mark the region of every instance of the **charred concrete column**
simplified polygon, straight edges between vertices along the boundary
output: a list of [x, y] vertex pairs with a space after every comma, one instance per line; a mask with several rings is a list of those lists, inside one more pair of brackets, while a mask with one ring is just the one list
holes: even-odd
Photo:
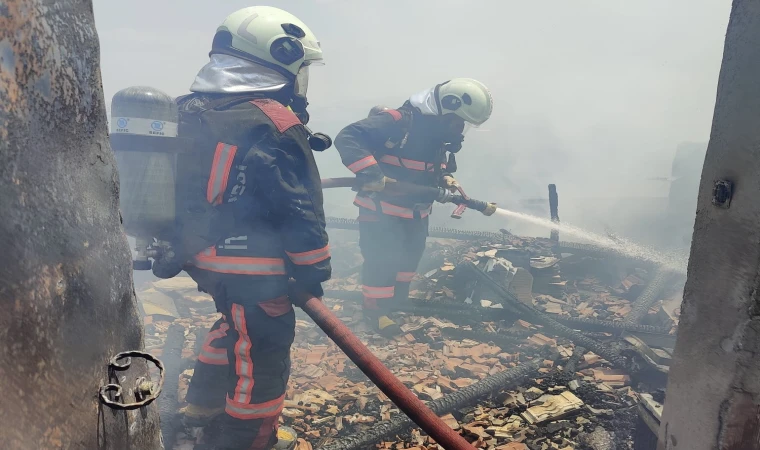
[[671, 368], [660, 434], [659, 449], [678, 450], [760, 450], [760, 297], [760, 134], [760, 0], [734, 0], [726, 38], [711, 135], [701, 179], [696, 220], [675, 354]]
[[[130, 251], [121, 228], [118, 206], [118, 179], [107, 137], [106, 119], [99, 67], [99, 45], [90, 0], [7, 0], [0, 2], [0, 250], [0, 446], [4, 449], [135, 449], [158, 450], [161, 446], [156, 405], [133, 411], [115, 411], [101, 406], [98, 400], [99, 386], [109, 383], [107, 367], [110, 358], [121, 351], [142, 349], [142, 336], [132, 284]], [[147, 364], [134, 358], [130, 369], [118, 374], [127, 401], [134, 401], [135, 378], [147, 375]]]

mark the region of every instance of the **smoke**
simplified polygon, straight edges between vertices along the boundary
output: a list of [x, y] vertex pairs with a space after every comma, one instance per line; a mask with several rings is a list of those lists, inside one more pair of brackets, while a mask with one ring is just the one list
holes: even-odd
[[[311, 128], [335, 136], [342, 127], [365, 116], [373, 104], [399, 105], [411, 94], [452, 77], [474, 77], [490, 86], [495, 101], [493, 118], [477, 131], [470, 132], [458, 157], [458, 177], [472, 197], [495, 201], [513, 210], [546, 215], [547, 184], [558, 184], [561, 219], [600, 232], [609, 229], [635, 239], [645, 239], [667, 204], [668, 183], [650, 179], [669, 176], [676, 145], [684, 141], [707, 142], [709, 133], [717, 79], [730, 4], [708, 0], [690, 0], [622, 2], [553, 0], [542, 2], [426, 0], [373, 2], [283, 0], [278, 5], [302, 18], [321, 40], [327, 65], [311, 70], [310, 92]], [[176, 96], [185, 93], [198, 69], [206, 62], [213, 33], [226, 14], [251, 3], [241, 0], [219, 3], [134, 0], [128, 9], [107, 0], [95, 0], [96, 21], [101, 39], [103, 81], [107, 100], [126, 85], [150, 85]], [[472, 212], [458, 223], [449, 218], [450, 206], [438, 206], [433, 223], [475, 229], [493, 229], [498, 225]], [[328, 215], [355, 216], [351, 192], [329, 192], [326, 196]], [[317, 156], [323, 176], [350, 176], [333, 149]], [[514, 222], [506, 225], [512, 231], [545, 235], [545, 231]]]

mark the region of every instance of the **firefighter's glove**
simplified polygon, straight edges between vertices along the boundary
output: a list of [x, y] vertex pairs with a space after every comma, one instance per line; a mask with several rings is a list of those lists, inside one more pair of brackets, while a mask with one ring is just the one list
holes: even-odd
[[167, 246], [161, 251], [159, 256], [154, 259], [152, 266], [152, 271], [155, 276], [162, 279], [169, 279], [174, 277], [180, 273], [183, 269], [182, 258], [179, 256], [177, 251], [171, 246]]
[[182, 264], [175, 260], [159, 259], [153, 261], [152, 267], [152, 271], [155, 276], [162, 279], [169, 279], [174, 277], [180, 273], [183, 269]]
[[364, 191], [375, 192], [379, 192], [383, 191], [388, 183], [396, 182], [397, 180], [384, 176], [382, 178], [364, 183], [360, 189]]
[[460, 185], [454, 177], [450, 175], [446, 175], [442, 177], [441, 184], [443, 185], [441, 186], [453, 193], [457, 192]]
[[496, 204], [494, 203], [488, 203], [487, 206], [482, 212], [485, 216], [490, 216], [494, 214], [497, 208]]

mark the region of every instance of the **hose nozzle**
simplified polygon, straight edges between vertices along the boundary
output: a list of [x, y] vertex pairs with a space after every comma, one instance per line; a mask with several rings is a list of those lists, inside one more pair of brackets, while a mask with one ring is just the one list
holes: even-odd
[[496, 203], [489, 202], [484, 210], [480, 211], [486, 216], [490, 216], [494, 214], [497, 208]]

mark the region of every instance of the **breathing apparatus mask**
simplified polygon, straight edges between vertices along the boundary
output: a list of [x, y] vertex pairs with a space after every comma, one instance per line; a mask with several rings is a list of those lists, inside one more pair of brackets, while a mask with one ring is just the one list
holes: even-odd
[[447, 115], [439, 116], [441, 124], [443, 138], [446, 151], [452, 153], [456, 153], [461, 150], [465, 135], [469, 128], [464, 120], [453, 114], [445, 114]]
[[446, 149], [449, 153], [456, 153], [461, 150], [465, 134], [473, 126], [457, 115], [449, 112], [458, 109], [461, 105], [461, 100], [453, 96], [448, 95], [440, 99], [440, 88], [443, 84], [439, 84], [434, 87], [415, 94], [410, 97], [409, 102], [412, 106], [418, 109], [424, 119], [434, 122]]
[[299, 119], [306, 129], [309, 135], [308, 137], [310, 148], [314, 151], [320, 152], [332, 147], [332, 139], [326, 134], [318, 132], [313, 132], [307, 127], [310, 117], [307, 108], [308, 106], [307, 95], [309, 80], [309, 68], [310, 64], [303, 64], [299, 70], [294, 80], [289, 107]]

